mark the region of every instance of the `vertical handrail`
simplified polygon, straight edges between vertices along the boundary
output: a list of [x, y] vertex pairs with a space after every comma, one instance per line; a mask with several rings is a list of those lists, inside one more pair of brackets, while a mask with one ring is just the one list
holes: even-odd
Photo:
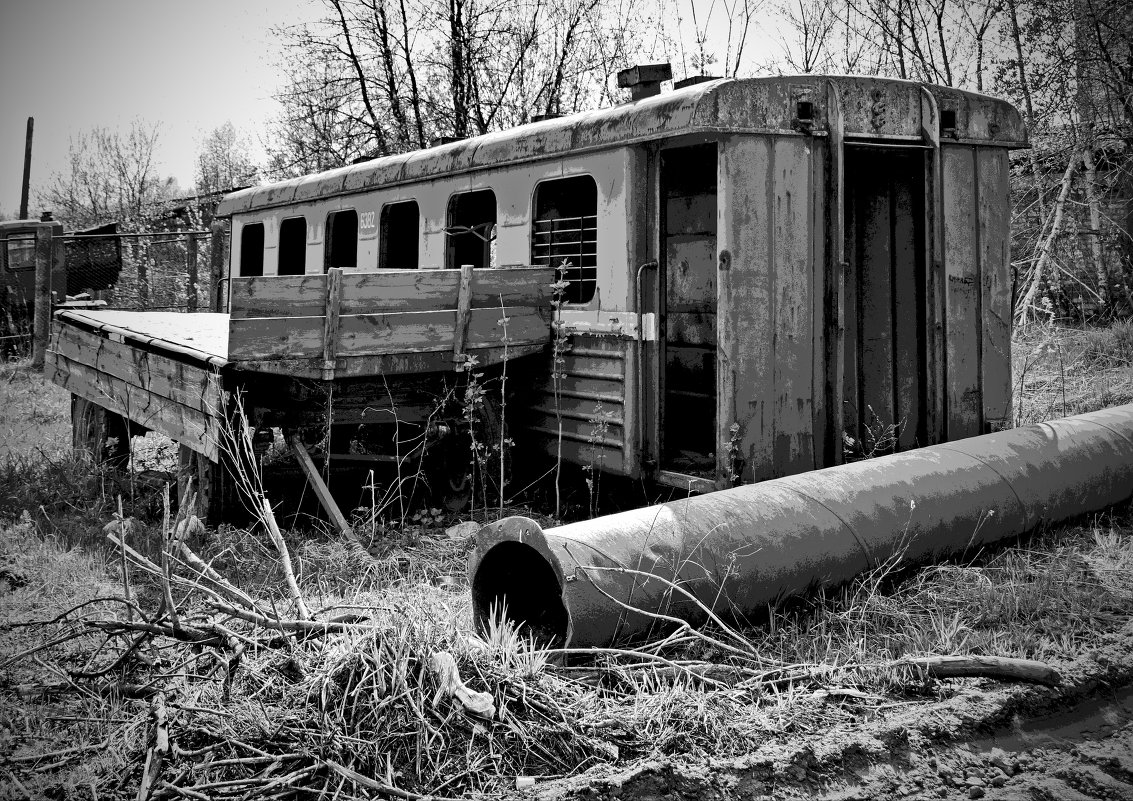
[[943, 256], [944, 234], [943, 223], [942, 164], [938, 105], [935, 97], [927, 88], [921, 86], [921, 136], [929, 147], [930, 161], [928, 167], [925, 197], [926, 262], [925, 293], [928, 345], [926, 356], [926, 391], [928, 395], [926, 431], [929, 445], [943, 441], [946, 435], [945, 419], [947, 411], [945, 407], [946, 366], [944, 356], [945, 327], [946, 323], [943, 307], [944, 297], [944, 260]]
[[834, 81], [827, 81], [827, 181], [826, 194], [827, 216], [827, 266], [824, 290], [824, 308], [827, 318], [825, 327], [826, 391], [828, 405], [825, 437], [832, 464], [840, 464], [845, 460], [842, 436], [845, 368], [845, 272], [848, 267], [845, 250], [844, 213], [845, 207], [845, 153], [844, 118], [840, 94]]

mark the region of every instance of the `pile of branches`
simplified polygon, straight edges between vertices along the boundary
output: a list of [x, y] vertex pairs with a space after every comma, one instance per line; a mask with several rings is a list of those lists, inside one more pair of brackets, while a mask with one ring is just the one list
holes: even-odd
[[[37, 754], [16, 754], [10, 763], [17, 782], [63, 768], [95, 750], [112, 748], [123, 753], [121, 769], [97, 779], [90, 791], [98, 798], [173, 799], [371, 798], [377, 795], [408, 799], [496, 791], [531, 777], [568, 774], [596, 759], [617, 759], [618, 748], [593, 736], [593, 730], [568, 711], [591, 689], [543, 670], [546, 661], [509, 630], [496, 628], [486, 640], [467, 633], [443, 610], [417, 607], [413, 597], [381, 596], [367, 608], [312, 610], [296, 579], [288, 548], [265, 501], [260, 522], [277, 551], [287, 593], [271, 602], [252, 597], [215, 570], [189, 546], [203, 528], [195, 515], [167, 516], [160, 560], [149, 559], [128, 544], [134, 521], [118, 516], [105, 530], [121, 556], [122, 595], [84, 603], [49, 622], [67, 632], [33, 649], [36, 653], [66, 640], [97, 633], [101, 643], [79, 669], [55, 670], [62, 682], [20, 688], [25, 701], [70, 694], [119, 700], [135, 713], [118, 719], [105, 741]], [[8, 661], [35, 656], [29, 650]]]

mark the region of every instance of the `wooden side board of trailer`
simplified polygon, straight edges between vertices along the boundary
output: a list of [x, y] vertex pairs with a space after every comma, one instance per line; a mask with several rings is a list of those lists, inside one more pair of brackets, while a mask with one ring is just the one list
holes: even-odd
[[[58, 317], [53, 323], [45, 370], [48, 378], [71, 392], [146, 428], [156, 430], [212, 461], [218, 459], [219, 417], [223, 395], [221, 377], [215, 368], [175, 358], [168, 352], [142, 347], [110, 332]], [[183, 315], [187, 322], [195, 318], [190, 315]]]
[[483, 365], [514, 357], [540, 349], [550, 341], [552, 268], [505, 268], [469, 270], [393, 270], [365, 273], [346, 273], [334, 268], [324, 275], [240, 277], [232, 279], [228, 347], [228, 359], [240, 369], [327, 380], [338, 377], [449, 369], [460, 354], [474, 355]]

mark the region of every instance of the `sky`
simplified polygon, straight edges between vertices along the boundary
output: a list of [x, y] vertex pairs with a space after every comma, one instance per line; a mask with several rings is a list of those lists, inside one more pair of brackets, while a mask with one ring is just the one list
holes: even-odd
[[[70, 137], [96, 126], [126, 130], [133, 118], [160, 123], [157, 172], [177, 179], [183, 189], [192, 186], [197, 145], [208, 132], [229, 120], [255, 144], [277, 105], [271, 97], [280, 84], [279, 49], [271, 27], [317, 18], [320, 6], [303, 0], [3, 0], [0, 4], [0, 202], [0, 210], [13, 216], [18, 212], [27, 116], [35, 117], [31, 186], [45, 185], [53, 173], [65, 169]], [[38, 215], [33, 195], [32, 214]]]
[[[125, 132], [133, 119], [160, 124], [155, 171], [162, 177], [173, 176], [186, 192], [193, 184], [198, 143], [212, 130], [230, 120], [248, 141], [259, 148], [266, 123], [278, 109], [273, 96], [282, 83], [281, 50], [272, 28], [320, 19], [326, 12], [319, 0], [0, 0], [0, 212], [13, 216], [18, 213], [27, 116], [34, 116], [31, 216], [39, 215], [34, 189], [66, 169], [70, 138], [98, 126]], [[723, 24], [701, 11], [701, 25], [707, 17], [722, 54]], [[754, 30], [748, 48], [768, 48], [768, 35]], [[687, 32], [688, 19], [671, 22]], [[713, 7], [709, 0], [688, 0]]]

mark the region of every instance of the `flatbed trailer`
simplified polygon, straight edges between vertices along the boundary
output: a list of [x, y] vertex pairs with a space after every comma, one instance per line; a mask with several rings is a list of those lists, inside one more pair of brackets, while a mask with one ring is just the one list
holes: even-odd
[[[225, 426], [234, 426], [232, 398], [237, 395], [251, 430], [280, 428], [305, 469], [312, 465], [306, 448], [318, 442], [335, 462], [438, 467], [446, 473], [426, 476], [426, 481], [448, 480], [449, 488], [435, 488], [434, 500], [455, 485], [458, 497], [467, 464], [450, 451], [464, 449], [452, 435], [464, 413], [455, 390], [472, 358], [478, 372], [542, 352], [550, 340], [551, 269], [422, 272], [392, 271], [344, 276], [336, 268], [323, 275], [294, 277], [269, 276], [233, 279], [229, 313], [199, 313], [62, 310], [54, 316], [46, 363], [47, 377], [73, 394], [74, 443], [102, 460], [127, 462], [129, 437], [153, 430], [166, 435], [180, 445], [180, 489], [192, 477], [203, 508], [216, 520], [235, 502], [233, 482], [225, 469]], [[392, 435], [389, 449], [360, 447], [355, 436], [363, 424], [372, 431]], [[331, 518], [341, 524], [343, 520], [316, 471], [306, 470]]]

